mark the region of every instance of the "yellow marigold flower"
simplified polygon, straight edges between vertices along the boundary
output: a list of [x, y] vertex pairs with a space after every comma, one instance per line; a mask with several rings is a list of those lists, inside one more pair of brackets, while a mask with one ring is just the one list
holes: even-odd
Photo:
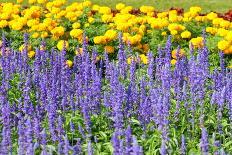
[[226, 68], [228, 68], [232, 69], [232, 65], [231, 65]]
[[[174, 49], [172, 52], [172, 57], [173, 59], [177, 59], [177, 49]], [[185, 51], [182, 49], [180, 49], [179, 52], [179, 57], [181, 57], [185, 55]]]
[[140, 9], [141, 12], [145, 13], [154, 12], [155, 11], [154, 7], [150, 6], [141, 6]]
[[93, 5], [92, 8], [93, 11], [98, 11], [100, 8], [100, 6], [98, 5]]
[[199, 47], [197, 48], [202, 47], [203, 47], [203, 38], [201, 37], [196, 37], [198, 38], [193, 38], [190, 40], [190, 44], [191, 44], [195, 47]]
[[172, 59], [171, 62], [172, 65], [175, 65], [177, 61], [178, 60]]
[[230, 22], [226, 20], [223, 20], [220, 22], [220, 26], [223, 28], [229, 28], [230, 26]]
[[33, 38], [35, 39], [39, 37], [39, 33], [38, 32], [34, 32], [32, 35], [32, 39]]
[[70, 60], [66, 60], [66, 64], [70, 69], [73, 65], [73, 62]]
[[41, 33], [41, 37], [44, 38], [48, 37], [48, 32], [45, 31]]
[[107, 30], [105, 34], [103, 35], [107, 37], [107, 39], [112, 40], [116, 38], [117, 36], [117, 32], [114, 30]]
[[217, 32], [218, 35], [222, 37], [226, 36], [229, 31], [223, 28], [219, 28]]
[[11, 26], [13, 30], [18, 30], [18, 31], [22, 29], [23, 28], [23, 24], [20, 22], [14, 22]]
[[218, 42], [218, 48], [223, 51], [224, 50], [228, 48], [230, 44], [229, 43], [229, 42], [225, 40], [222, 40]]
[[187, 39], [191, 37], [191, 32], [189, 31], [185, 31], [181, 33], [181, 37], [184, 39]]
[[112, 46], [106, 46], [104, 47], [105, 53], [106, 51], [109, 55], [110, 54], [114, 53], [114, 47]]
[[166, 30], [165, 32], [164, 30], [161, 34], [162, 36], [166, 36], [167, 34]]
[[143, 54], [139, 55], [139, 56], [143, 64], [148, 64], [148, 57], [146, 55]]
[[92, 2], [88, 0], [86, 1], [85, 1], [81, 4], [85, 7], [88, 7], [92, 5]]
[[105, 36], [97, 36], [95, 37], [94, 38], [94, 43], [97, 44], [105, 44], [107, 41]]
[[211, 33], [209, 34], [215, 35], [217, 32], [217, 28], [211, 27], [207, 27], [206, 30], [206, 32]]
[[83, 32], [83, 30], [79, 29], [74, 29], [70, 31], [70, 36], [74, 38], [78, 38], [78, 37], [82, 36]]
[[60, 40], [57, 45], [57, 48], [61, 51], [63, 48], [65, 44], [65, 48], [68, 49], [69, 47], [69, 43], [68, 42], [64, 40]]
[[99, 9], [99, 13], [104, 14], [111, 14], [111, 8], [107, 7], [100, 7]]
[[75, 29], [79, 29], [81, 26], [79, 22], [76, 22], [72, 24], [72, 28]]
[[232, 31], [229, 31], [226, 36], [225, 39], [229, 41], [232, 41]]
[[200, 12], [202, 10], [201, 7], [196, 6], [194, 7], [190, 7], [190, 12]]
[[89, 23], [93, 23], [95, 19], [93, 17], [89, 17], [88, 20]]
[[4, 27], [8, 26], [8, 24], [7, 20], [1, 20], [0, 23], [0, 28], [4, 28]]
[[212, 20], [218, 17], [216, 13], [212, 12], [210, 12], [210, 13], [206, 15], [207, 19]]
[[105, 14], [101, 16], [101, 20], [105, 23], [108, 23], [113, 21], [113, 15], [111, 14]]
[[131, 6], [127, 6], [121, 10], [119, 11], [123, 14], [128, 14], [131, 10], [132, 12], [133, 7]]
[[33, 58], [35, 55], [35, 51], [29, 51], [27, 54], [29, 58]]
[[43, 4], [47, 2], [47, 0], [38, 0], [37, 1], [39, 4]]
[[59, 27], [55, 27], [51, 32], [53, 35], [53, 36], [58, 38], [63, 35], [65, 30], [64, 27], [60, 26]]
[[171, 35], [175, 36], [174, 35], [178, 34], [178, 31], [176, 30], [171, 30], [170, 34], [171, 32]]
[[118, 10], [123, 10], [121, 9], [125, 8], [126, 5], [122, 3], [118, 3], [116, 6], [117, 11]]

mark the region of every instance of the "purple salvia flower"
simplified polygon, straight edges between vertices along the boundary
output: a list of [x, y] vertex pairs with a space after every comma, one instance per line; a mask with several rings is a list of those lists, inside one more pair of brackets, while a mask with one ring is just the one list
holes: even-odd
[[10, 106], [8, 102], [5, 103], [4, 102], [2, 106], [1, 104], [1, 116], [3, 128], [2, 135], [2, 139], [0, 147], [1, 152], [0, 150], [1, 155], [2, 154], [7, 154], [11, 152], [12, 145], [11, 142], [11, 120], [10, 116], [11, 112]]
[[77, 139], [76, 145], [74, 146], [73, 147], [73, 155], [80, 155], [81, 153], [81, 149], [82, 151], [81, 147], [81, 143], [80, 139]]
[[131, 155], [143, 155], [143, 150], [141, 146], [140, 147], [137, 141], [137, 139], [134, 135], [132, 138], [133, 143], [132, 150], [132, 151]]
[[124, 76], [125, 78], [127, 65], [126, 60], [126, 55], [123, 42], [122, 41], [122, 35], [120, 32], [118, 39], [119, 37], [119, 44], [118, 59], [118, 65], [119, 73], [123, 78]]
[[165, 140], [162, 140], [162, 142], [160, 150], [160, 154], [163, 155], [167, 155], [168, 153], [167, 154], [166, 144]]
[[24, 131], [25, 129], [24, 124], [24, 120], [23, 115], [22, 117], [20, 113], [19, 115], [18, 130], [18, 149], [17, 153], [21, 155], [21, 154], [25, 154], [25, 144], [26, 146], [25, 136], [26, 136]]
[[88, 140], [87, 150], [88, 154], [89, 155], [93, 155], [94, 154], [91, 142], [91, 140]]
[[187, 151], [186, 146], [185, 137], [182, 133], [181, 140], [181, 148], [180, 153], [181, 155], [185, 155], [186, 153], [186, 149]]
[[41, 130], [41, 126], [39, 118], [35, 115], [33, 118], [33, 132], [35, 137], [38, 143], [39, 142], [40, 144], [41, 137], [41, 133], [40, 135]]
[[149, 65], [148, 66], [147, 73], [149, 77], [150, 83], [150, 87], [152, 84], [152, 82], [154, 78], [153, 76], [155, 75], [153, 75], [155, 63], [154, 65], [154, 59], [153, 55], [151, 51], [149, 51], [148, 56]]
[[200, 145], [201, 151], [203, 155], [207, 155], [209, 150], [208, 136], [206, 128], [202, 128], [201, 140]]
[[42, 136], [41, 140], [42, 150], [41, 154], [43, 155], [47, 155], [48, 154], [46, 148], [47, 140], [46, 131], [44, 128], [41, 134], [41, 138]]
[[132, 133], [131, 128], [132, 127], [128, 126], [125, 132], [125, 145], [126, 143], [125, 150], [125, 154], [130, 154], [132, 151]]
[[112, 138], [111, 142], [112, 140], [113, 150], [113, 154], [116, 155], [120, 155], [120, 143], [118, 131], [115, 131], [113, 134]]
[[33, 132], [32, 127], [31, 118], [27, 118], [26, 122], [25, 123], [26, 129], [25, 133], [26, 137], [26, 154], [34, 154], [33, 143]]
[[69, 141], [67, 135], [64, 137], [64, 155], [69, 155], [70, 146]]
[[220, 67], [222, 74], [225, 74], [226, 69], [225, 66], [224, 54], [221, 50], [219, 53], [220, 59]]

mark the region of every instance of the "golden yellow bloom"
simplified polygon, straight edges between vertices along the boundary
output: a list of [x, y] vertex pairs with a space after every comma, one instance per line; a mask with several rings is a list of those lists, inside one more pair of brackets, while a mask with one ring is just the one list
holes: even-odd
[[113, 21], [113, 14], [105, 14], [101, 16], [101, 20], [105, 23], [108, 23]]
[[73, 62], [70, 60], [66, 60], [66, 64], [70, 69], [73, 65]]
[[167, 34], [166, 30], [165, 32], [164, 30], [161, 34], [162, 36], [166, 36]]
[[181, 37], [184, 39], [187, 39], [191, 37], [191, 32], [189, 31], [185, 31], [181, 33]]
[[223, 51], [224, 50], [228, 48], [230, 44], [229, 43], [229, 42], [225, 40], [222, 40], [218, 42], [218, 48]]
[[111, 14], [111, 8], [107, 7], [100, 7], [99, 9], [99, 13], [104, 14]]
[[[177, 59], [177, 49], [174, 49], [172, 52], [172, 57], [173, 59]], [[181, 57], [185, 55], [185, 51], [182, 49], [180, 49], [179, 52], [179, 57]]]
[[200, 12], [202, 10], [201, 7], [196, 6], [194, 7], [190, 7], [190, 12]]
[[48, 37], [48, 33], [45, 31], [41, 33], [41, 37], [44, 38]]
[[171, 35], [175, 36], [174, 35], [178, 34], [178, 31], [176, 30], [171, 30], [170, 34], [171, 32]]
[[93, 11], [98, 11], [100, 7], [99, 5], [93, 5], [92, 8]]
[[211, 13], [207, 14], [206, 18], [207, 16], [207, 19], [212, 20], [218, 17], [216, 13], [212, 12], [209, 12]]
[[191, 44], [195, 47], [199, 47], [197, 48], [203, 47], [203, 38], [201, 37], [196, 37], [198, 38], [193, 38], [190, 40], [190, 44]]
[[232, 31], [229, 31], [226, 36], [225, 39], [229, 41], [232, 41]]
[[43, 4], [47, 2], [47, 0], [38, 0], [37, 1], [39, 4]]
[[72, 24], [72, 28], [75, 29], [79, 29], [81, 26], [79, 22], [76, 22]]
[[98, 36], [94, 37], [94, 43], [97, 44], [105, 44], [107, 42], [107, 38], [104, 36]]
[[68, 42], [64, 40], [60, 40], [57, 45], [57, 48], [61, 51], [63, 48], [65, 44], [65, 48], [68, 49], [69, 47], [69, 43]]
[[83, 30], [79, 29], [74, 29], [70, 31], [70, 36], [74, 38], [78, 38], [78, 37], [82, 36], [83, 32]]
[[39, 33], [38, 32], [34, 32], [32, 35], [32, 39], [33, 38], [35, 39], [39, 37]]
[[106, 51], [109, 55], [110, 54], [114, 53], [114, 47], [112, 46], [106, 46], [104, 47], [105, 53]]
[[211, 33], [209, 34], [215, 35], [217, 32], [217, 28], [211, 27], [206, 27], [206, 32]]
[[122, 3], [118, 3], [116, 6], [117, 11], [118, 10], [121, 10], [125, 8], [126, 5]]
[[226, 36], [229, 31], [223, 28], [219, 28], [217, 32], [218, 35], [222, 37]]
[[117, 38], [117, 32], [114, 30], [107, 30], [105, 34], [104, 35], [108, 40], [112, 40]]
[[146, 55], [143, 54], [139, 55], [139, 56], [143, 64], [148, 64], [148, 57]]
[[59, 27], [55, 27], [51, 32], [52, 33], [54, 37], [58, 38], [63, 35], [65, 30], [64, 27], [60, 26]]
[[141, 6], [140, 9], [141, 12], [145, 13], [154, 12], [155, 11], [154, 7], [150, 6]]
[[27, 54], [29, 58], [33, 58], [35, 55], [35, 51], [29, 51]]
[[0, 28], [4, 28], [4, 27], [8, 26], [8, 24], [7, 20], [1, 20], [0, 23]]
[[95, 19], [93, 17], [89, 17], [88, 20], [89, 23], [93, 23]]
[[178, 60], [172, 59], [171, 62], [172, 65], [175, 65], [177, 61]]

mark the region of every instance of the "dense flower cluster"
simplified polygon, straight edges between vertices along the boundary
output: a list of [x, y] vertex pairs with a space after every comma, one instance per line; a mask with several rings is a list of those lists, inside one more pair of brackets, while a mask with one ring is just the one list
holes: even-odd
[[[201, 14], [202, 8], [193, 6], [187, 12], [180, 12], [177, 10], [171, 10], [159, 12], [152, 6], [142, 6], [138, 9], [126, 5], [122, 3], [118, 3], [114, 9], [106, 6], [102, 6], [93, 4], [89, 1], [69, 3], [65, 0], [55, 0], [51, 1], [45, 0], [28, 0], [28, 6], [24, 7], [25, 4], [21, 4], [23, 0], [18, 0], [16, 4], [12, 3], [0, 3], [0, 28], [4, 31], [10, 34], [13, 39], [16, 35], [15, 32], [19, 32], [26, 31], [31, 33], [31, 39], [33, 43], [39, 45], [39, 39], [47, 39], [48, 44], [53, 47], [56, 43], [58, 50], [62, 49], [62, 42], [66, 41], [67, 46], [69, 44], [81, 47], [84, 32], [87, 33], [89, 45], [96, 45], [99, 50], [105, 50], [115, 57], [116, 46], [117, 44], [116, 39], [119, 32], [122, 32], [123, 42], [130, 45], [133, 50], [141, 55], [141, 57], [147, 56], [148, 51], [151, 50], [155, 51], [157, 48], [157, 44], [166, 40], [168, 35], [172, 35], [174, 41], [186, 48], [191, 44], [196, 48], [203, 47], [203, 40], [201, 36], [201, 31], [205, 28], [207, 33], [208, 33], [214, 42], [213, 46], [210, 44], [211, 52], [220, 50], [227, 54], [232, 54], [232, 23], [213, 12], [205, 14]], [[66, 47], [73, 57], [73, 53], [77, 53], [74, 48], [70, 48]], [[21, 40], [16, 41], [16, 38], [14, 47], [20, 47]], [[31, 51], [30, 57], [34, 57], [35, 45], [30, 50]], [[232, 64], [232, 62], [228, 62], [228, 66]]]
[[[56, 51], [53, 47], [52, 51], [47, 51], [45, 42], [41, 42], [41, 47], [37, 48], [34, 60], [28, 59], [28, 37], [27, 33], [24, 37], [24, 46], [21, 52], [15, 51], [10, 47], [11, 42], [3, 36], [2, 41], [0, 61], [1, 71], [0, 107], [1, 133], [0, 155], [13, 154], [41, 154], [45, 155], [52, 154], [90, 154], [113, 154], [117, 155], [130, 154], [138, 155], [147, 154], [230, 154], [231, 150], [232, 114], [232, 71], [225, 68], [224, 53], [220, 52], [220, 68], [216, 68], [213, 72], [209, 72], [209, 50], [205, 45], [198, 49], [197, 54], [192, 44], [190, 51], [190, 60], [186, 56], [184, 50], [179, 47], [173, 52], [171, 38], [169, 36], [165, 47], [159, 47], [157, 57], [148, 51], [148, 58], [144, 55], [136, 56], [127, 64], [132, 49], [126, 50], [122, 36], [119, 37], [119, 50], [116, 61], [109, 61], [109, 55], [105, 52], [103, 57], [99, 60], [96, 49], [90, 52], [84, 36], [82, 50], [77, 49], [81, 54], [76, 55], [73, 62], [66, 60], [68, 44], [62, 40], [63, 47], [61, 51]], [[176, 60], [175, 66], [170, 64], [172, 57]], [[153, 10], [151, 7], [143, 10]], [[112, 50], [109, 46], [106, 51]], [[138, 61], [144, 61], [144, 65]]]

